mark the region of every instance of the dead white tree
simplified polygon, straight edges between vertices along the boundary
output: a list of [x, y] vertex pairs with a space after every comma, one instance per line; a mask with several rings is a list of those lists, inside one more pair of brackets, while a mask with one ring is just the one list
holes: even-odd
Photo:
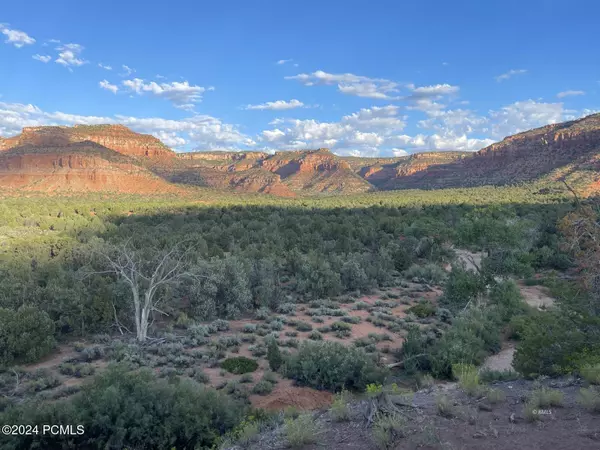
[[142, 342], [146, 341], [151, 313], [155, 311], [164, 314], [158, 307], [161, 299], [156, 295], [160, 288], [169, 285], [173, 285], [185, 278], [195, 278], [199, 276], [188, 270], [187, 256], [193, 247], [182, 248], [181, 244], [176, 245], [172, 248], [161, 253], [151, 261], [145, 260], [140, 252], [131, 247], [128, 240], [123, 246], [115, 247], [111, 253], [100, 251], [98, 252], [107, 264], [108, 269], [100, 272], [93, 272], [89, 274], [114, 274], [128, 285], [131, 290], [134, 313], [134, 319], [137, 341]]

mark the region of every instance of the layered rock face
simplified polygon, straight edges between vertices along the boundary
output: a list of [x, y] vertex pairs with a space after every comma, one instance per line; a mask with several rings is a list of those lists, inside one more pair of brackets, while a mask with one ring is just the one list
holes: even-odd
[[340, 157], [325, 149], [279, 152], [272, 154], [261, 152], [203, 152], [176, 154], [154, 137], [136, 133], [123, 126], [113, 125], [62, 127], [29, 127], [17, 136], [0, 140], [0, 188], [60, 190], [66, 186], [72, 190], [99, 190], [160, 193], [181, 189], [172, 183], [266, 193], [284, 196], [327, 193], [353, 194], [377, 190], [412, 189], [429, 189], [511, 184], [541, 179], [555, 180], [566, 177], [588, 194], [600, 191], [600, 113], [579, 120], [547, 126], [511, 136], [478, 152], [430, 152], [395, 158], [372, 158]]
[[374, 189], [368, 182], [355, 174], [349, 164], [326, 149], [278, 152], [273, 155], [259, 152], [203, 152], [177, 155], [184, 163], [186, 178], [191, 179], [191, 171], [196, 171], [201, 179], [209, 186], [216, 187], [228, 186], [252, 192], [268, 192], [291, 197], [297, 193], [341, 192], [339, 193], [364, 192]]
[[154, 175], [128, 158], [94, 143], [76, 143], [65, 145], [39, 148], [31, 145], [16, 147], [0, 153], [0, 187], [8, 190], [54, 192], [109, 192], [151, 194], [180, 192], [179, 188]]
[[6, 150], [14, 147], [28, 145], [39, 147], [61, 147], [69, 144], [88, 141], [97, 143], [107, 148], [129, 156], [159, 159], [171, 158], [175, 156], [174, 152], [153, 136], [136, 133], [121, 125], [76, 125], [72, 127], [25, 127], [21, 134], [12, 138], [4, 139], [0, 144], [0, 150]]

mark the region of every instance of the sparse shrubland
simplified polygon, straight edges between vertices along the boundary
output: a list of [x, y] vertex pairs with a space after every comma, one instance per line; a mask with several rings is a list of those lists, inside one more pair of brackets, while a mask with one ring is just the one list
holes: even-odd
[[[396, 357], [399, 373], [418, 379], [421, 387], [431, 386], [436, 378], [456, 378], [467, 393], [485, 392], [489, 403], [502, 403], [502, 394], [479, 384], [516, 376], [471, 370], [499, 348], [505, 331], [519, 340], [514, 367], [524, 375], [579, 373], [591, 383], [598, 383], [598, 311], [592, 278], [574, 289], [548, 273], [540, 283], [557, 299], [556, 309], [539, 313], [525, 306], [516, 283], [506, 278], [581, 264], [581, 257], [562, 248], [564, 231], [552, 226], [573, 206], [561, 203], [535, 204], [522, 194], [514, 204], [515, 188], [476, 191], [412, 192], [403, 196], [386, 193], [346, 198], [339, 197], [293, 200], [248, 197], [245, 205], [226, 197], [210, 207], [177, 200], [117, 199], [10, 199], [0, 206], [2, 236], [8, 236], [0, 252], [0, 365], [11, 366], [41, 359], [60, 343], [78, 341], [75, 359], [64, 362], [59, 378], [47, 376], [27, 381], [41, 403], [32, 403], [23, 393], [0, 404], [2, 418], [6, 424], [28, 416], [39, 423], [47, 420], [91, 424], [75, 444], [133, 448], [210, 447], [218, 436], [239, 424], [250, 394], [270, 395], [278, 378], [272, 372], [260, 379], [253, 373], [265, 356], [271, 369], [303, 386], [340, 393], [330, 411], [341, 422], [348, 417], [345, 391], [364, 391], [368, 384], [382, 385], [389, 371], [377, 360]], [[158, 287], [145, 346], [127, 340], [135, 326], [131, 291], [118, 276], [106, 272], [101, 253], [126, 243], [149, 261], [182, 242], [187, 246], [185, 275], [179, 282]], [[405, 428], [396, 418], [387, 418], [376, 425], [375, 439], [384, 447], [399, 443]], [[304, 445], [313, 424], [305, 415], [285, 426], [290, 445]], [[484, 253], [478, 271], [468, 271], [456, 264], [453, 247]], [[56, 385], [66, 376], [86, 376], [81, 395]], [[442, 416], [458, 414], [450, 400], [440, 397], [437, 406]], [[353, 329], [376, 325], [378, 332], [354, 340]], [[210, 383], [209, 373], [224, 377], [218, 392], [201, 386]], [[104, 370], [101, 359], [122, 361], [126, 368]], [[124, 424], [104, 420], [118, 409], [126, 412]], [[251, 442], [258, 426], [253, 421], [240, 436]], [[586, 405], [595, 405], [595, 391], [585, 391]], [[31, 441], [12, 439], [10, 448], [26, 447]], [[5, 394], [15, 382], [12, 372], [7, 372]], [[167, 409], [141, 417], [136, 411], [160, 411], [159, 406]], [[234, 355], [248, 351], [256, 360]], [[442, 268], [452, 262], [456, 266], [450, 273]], [[327, 340], [344, 337], [346, 345]], [[253, 323], [228, 322], [241, 317]], [[37, 447], [48, 447], [41, 437]], [[143, 369], [151, 366], [157, 377]], [[401, 349], [393, 344], [404, 338]]]

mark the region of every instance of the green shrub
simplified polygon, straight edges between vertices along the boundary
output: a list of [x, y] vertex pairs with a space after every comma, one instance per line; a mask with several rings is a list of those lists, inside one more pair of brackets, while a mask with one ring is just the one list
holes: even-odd
[[479, 381], [478, 368], [471, 364], [459, 364], [452, 364], [452, 374], [458, 379], [459, 385], [463, 390], [466, 393], [471, 396], [479, 395], [482, 391]]
[[494, 305], [498, 308], [501, 319], [505, 322], [510, 321], [512, 317], [522, 313], [526, 310], [526, 305], [518, 287], [514, 281], [510, 280], [494, 284], [489, 294], [490, 304]]
[[268, 383], [277, 384], [278, 381], [277, 376], [274, 372], [265, 371], [263, 375], [263, 380], [270, 382]]
[[581, 376], [588, 382], [592, 384], [600, 385], [600, 364], [587, 364], [580, 369]]
[[25, 423], [33, 425], [53, 424], [84, 424], [86, 433], [79, 435], [55, 435], [13, 436], [5, 438], [2, 448], [162, 448], [210, 448], [220, 436], [237, 425], [241, 420], [245, 410], [243, 405], [226, 395], [209, 388], [205, 388], [190, 380], [173, 383], [165, 379], [157, 379], [148, 368], [135, 372], [129, 372], [123, 367], [114, 366], [97, 376], [92, 383], [83, 387], [82, 392], [69, 399], [48, 403], [26, 403], [10, 409], [0, 415], [1, 423]]
[[589, 411], [595, 413], [600, 413], [600, 390], [594, 386], [589, 388], [583, 388], [579, 391], [577, 400], [580, 405]]
[[534, 390], [530, 395], [528, 402], [534, 405], [538, 408], [546, 408], [552, 406], [562, 406], [564, 399], [564, 395], [561, 391], [549, 388], [544, 387], [539, 389]]
[[409, 279], [416, 278], [421, 279], [428, 283], [435, 284], [439, 284], [445, 279], [447, 275], [445, 271], [439, 266], [435, 264], [429, 263], [424, 266], [413, 265], [407, 270], [405, 271], [404, 276]]
[[385, 370], [378, 367], [371, 357], [358, 348], [348, 347], [336, 342], [307, 342], [301, 344], [297, 353], [288, 357], [285, 366], [285, 376], [293, 379], [299, 384], [313, 387], [317, 389], [325, 389], [335, 392], [344, 388], [352, 390], [363, 390], [368, 383], [382, 382], [386, 374]]
[[311, 324], [307, 323], [308, 322], [299, 321], [296, 326], [296, 330], [301, 332], [312, 331], [313, 328]]
[[496, 404], [500, 403], [504, 401], [506, 397], [505, 392], [500, 389], [488, 389], [486, 393], [486, 397], [489, 403], [492, 404]]
[[228, 358], [221, 363], [221, 367], [231, 373], [236, 374], [243, 374], [255, 371], [258, 367], [258, 363], [254, 360], [241, 356], [238, 357]]
[[270, 394], [273, 390], [273, 384], [263, 379], [262, 379], [253, 387], [252, 392], [254, 394], [261, 395], [265, 395]]
[[334, 421], [338, 422], [345, 421], [349, 420], [350, 416], [350, 412], [348, 407], [349, 395], [348, 391], [343, 390], [339, 393], [335, 394], [330, 410], [331, 415]]
[[501, 381], [511, 381], [519, 379], [520, 375], [515, 371], [511, 369], [501, 371], [489, 369], [484, 369], [479, 372], [479, 376], [480, 380], [484, 383], [491, 383]]
[[585, 349], [588, 341], [583, 328], [577, 325], [571, 318], [557, 311], [548, 311], [542, 314], [537, 314], [527, 319], [522, 330], [522, 338], [517, 346], [514, 358], [514, 366], [516, 370], [526, 376], [531, 377], [542, 375], [555, 376], [572, 372], [578, 369], [578, 361], [575, 361], [577, 355]]
[[8, 365], [14, 362], [34, 362], [51, 352], [56, 344], [54, 337], [54, 323], [46, 312], [40, 310], [33, 306], [23, 305], [17, 311], [0, 307], [0, 365]]
[[486, 280], [480, 274], [466, 270], [461, 267], [454, 266], [448, 278], [444, 287], [444, 293], [440, 300], [440, 305], [454, 313], [462, 311], [470, 301], [474, 301], [476, 298], [484, 293], [486, 289]]
[[251, 374], [250, 373], [246, 373], [242, 375], [239, 380], [240, 383], [250, 383], [254, 381], [254, 380]]
[[300, 415], [296, 419], [291, 418], [285, 419], [284, 426], [284, 432], [290, 447], [294, 448], [298, 448], [317, 442], [317, 438], [320, 431], [311, 413], [305, 413]]
[[372, 432], [374, 440], [378, 448], [386, 450], [387, 449], [394, 448], [399, 440], [407, 436], [407, 420], [399, 414], [393, 414], [391, 415], [381, 415], [374, 423]]
[[283, 358], [280, 350], [276, 340], [271, 339], [268, 344], [267, 355], [267, 359], [270, 367], [274, 372], [278, 371], [281, 366], [283, 362]]
[[439, 394], [435, 397], [436, 407], [437, 411], [440, 416], [444, 417], [451, 418], [455, 416], [455, 409], [451, 399], [447, 394]]
[[84, 363], [78, 363], [74, 364], [70, 363], [63, 363], [59, 365], [59, 372], [64, 375], [77, 377], [78, 378], [82, 378], [94, 374], [95, 369], [92, 365]]
[[249, 345], [248, 349], [254, 357], [259, 357], [263, 356], [267, 354], [267, 349], [264, 345], [260, 344], [257, 344], [253, 345]]
[[323, 340], [323, 337], [321, 333], [317, 331], [312, 331], [309, 335], [308, 337], [310, 340], [317, 341]]
[[437, 309], [428, 301], [420, 301], [419, 303], [407, 309], [407, 312], [411, 313], [415, 315], [420, 318], [430, 317], [434, 315]]
[[257, 329], [257, 328], [256, 324], [245, 323], [243, 328], [242, 331], [244, 333], [249, 333], [247, 334], [255, 333]]

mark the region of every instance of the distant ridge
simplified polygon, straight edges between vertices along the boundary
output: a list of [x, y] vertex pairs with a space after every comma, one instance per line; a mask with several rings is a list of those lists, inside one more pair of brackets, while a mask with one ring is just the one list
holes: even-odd
[[73, 127], [27, 127], [17, 136], [0, 140], [0, 189], [85, 192], [89, 190], [146, 193], [177, 192], [184, 185], [209, 187], [284, 196], [363, 193], [378, 190], [417, 189], [431, 189], [513, 184], [527, 182], [566, 179], [587, 193], [597, 192], [600, 188], [600, 114], [595, 114], [581, 119], [550, 125], [510, 136], [477, 152], [425, 152], [402, 157], [384, 157], [370, 158], [337, 156], [326, 148], [269, 153], [222, 151], [176, 153], [153, 136], [136, 133], [122, 125], [77, 125]]

